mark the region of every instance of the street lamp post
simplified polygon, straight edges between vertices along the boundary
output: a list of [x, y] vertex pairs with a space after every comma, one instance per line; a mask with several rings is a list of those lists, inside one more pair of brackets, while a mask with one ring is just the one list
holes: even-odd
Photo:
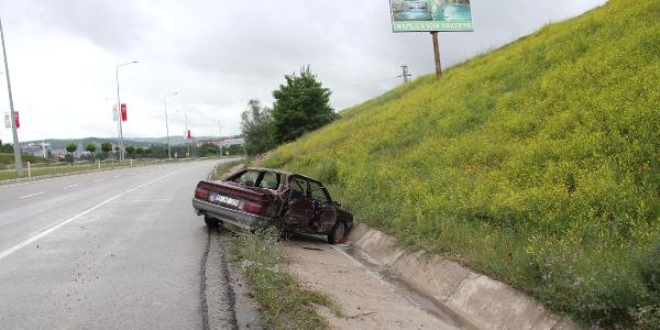
[[167, 147], [168, 159], [171, 159], [170, 136], [169, 138], [169, 127], [168, 120], [167, 107], [166, 98], [178, 95], [178, 92], [174, 92], [172, 93], [167, 95], [163, 97], [164, 101], [164, 108], [166, 124], [167, 143]]
[[186, 157], [190, 157], [190, 148], [188, 136], [188, 130], [189, 132], [188, 123], [188, 111], [176, 111], [178, 112], [182, 112], [185, 114], [186, 122], [185, 126], [184, 137], [186, 140], [187, 149], [187, 153]]
[[4, 34], [2, 28], [2, 23], [0, 19], [0, 37], [2, 45], [4, 61], [5, 71], [10, 107], [10, 118], [12, 130], [14, 146], [14, 151], [15, 167], [18, 177], [22, 177], [22, 164], [20, 143], [19, 142], [16, 124], [15, 113], [12, 94], [10, 78], [7, 56], [4, 39]]
[[129, 62], [122, 63], [116, 66], [116, 76], [117, 98], [118, 124], [118, 132], [119, 154], [119, 162], [122, 162], [124, 158], [123, 151], [123, 139], [122, 128], [121, 105], [120, 99], [119, 76], [119, 68], [126, 65], [135, 64], [139, 61], [131, 61]]

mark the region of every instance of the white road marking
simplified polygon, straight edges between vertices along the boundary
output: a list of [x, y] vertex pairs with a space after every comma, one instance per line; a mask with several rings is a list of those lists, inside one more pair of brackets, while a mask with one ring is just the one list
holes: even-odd
[[36, 193], [20, 197], [19, 198], [19, 199], [23, 199], [37, 196], [44, 194], [44, 192], [39, 192], [37, 193]]
[[100, 179], [95, 180], [92, 182], [101, 182], [106, 180], [102, 178]]
[[67, 224], [109, 203], [123, 196], [139, 189], [145, 187], [165, 178], [173, 175], [184, 170], [180, 170], [162, 176], [143, 184], [125, 191], [102, 202], [70, 218], [65, 220], [58, 224], [42, 232], [19, 243], [4, 251], [0, 252], [0, 261], [6, 257], [31, 244], [48, 235]]
[[67, 186], [63, 188], [64, 190], [77, 187], [81, 185], [82, 184], [75, 184], [73, 185]]

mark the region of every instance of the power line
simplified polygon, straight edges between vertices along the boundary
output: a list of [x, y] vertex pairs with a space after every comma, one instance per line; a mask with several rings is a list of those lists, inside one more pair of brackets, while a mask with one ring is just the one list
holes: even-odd
[[332, 88], [336, 90], [339, 89], [343, 89], [345, 88], [358, 86], [370, 84], [374, 84], [383, 82], [395, 79], [397, 78], [390, 77], [390, 78], [381, 79], [377, 80], [367, 81], [359, 83], [356, 83], [344, 85], [337, 87]]

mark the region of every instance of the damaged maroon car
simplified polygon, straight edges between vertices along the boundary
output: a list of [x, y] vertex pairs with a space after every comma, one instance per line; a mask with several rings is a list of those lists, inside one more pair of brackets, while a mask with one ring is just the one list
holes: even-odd
[[338, 201], [333, 201], [329, 193], [320, 181], [303, 175], [274, 169], [248, 167], [240, 170], [219, 181], [202, 180], [198, 183], [192, 203], [198, 215], [202, 215], [208, 227], [216, 227], [229, 224], [244, 229], [254, 231], [272, 225], [285, 234], [304, 233], [326, 235], [329, 243], [334, 244], [340, 242], [353, 226], [353, 217], [351, 213], [343, 209]]

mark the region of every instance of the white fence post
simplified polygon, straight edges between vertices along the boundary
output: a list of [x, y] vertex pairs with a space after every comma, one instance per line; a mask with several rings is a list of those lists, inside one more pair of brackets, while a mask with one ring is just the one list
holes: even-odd
[[31, 178], [31, 165], [29, 161], [27, 163], [28, 173], [28, 177]]

